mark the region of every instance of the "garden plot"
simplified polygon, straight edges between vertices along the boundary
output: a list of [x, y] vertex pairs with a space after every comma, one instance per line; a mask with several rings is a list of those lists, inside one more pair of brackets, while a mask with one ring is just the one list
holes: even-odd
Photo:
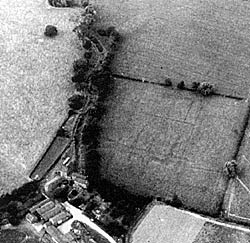
[[218, 93], [242, 97], [246, 97], [249, 91], [250, 39], [249, 29], [250, 27], [250, 16], [249, 18], [250, 5], [249, 1], [234, 1], [208, 0], [204, 1], [192, 0], [173, 0], [169, 1], [159, 0], [133, 1], [111, 0], [95, 0], [92, 2], [99, 7], [99, 11], [102, 17], [101, 21], [108, 25], [113, 24], [124, 36], [124, 43], [120, 54], [114, 63], [114, 68], [116, 72], [122, 75], [140, 79], [163, 83], [166, 77], [170, 77], [175, 85], [182, 80], [190, 86], [193, 81], [198, 82], [207, 81], [216, 84]]
[[[67, 112], [67, 99], [73, 92], [73, 87], [70, 83], [70, 79], [73, 71], [71, 66], [74, 60], [78, 58], [81, 52], [77, 48], [77, 37], [71, 32], [75, 25], [70, 19], [72, 14], [78, 13], [78, 10], [70, 9], [65, 9], [60, 11], [56, 9], [47, 9], [44, 0], [29, 0], [25, 1], [21, 0], [12, 1], [2, 0], [0, 8], [0, 18], [1, 22], [0, 39], [0, 111], [0, 163], [1, 167], [0, 178], [0, 194], [9, 191], [23, 183], [27, 178], [27, 174], [47, 147], [53, 137], [55, 132], [66, 116]], [[58, 30], [58, 36], [50, 38], [44, 36], [44, 28], [49, 24], [57, 26]]]
[[150, 84], [146, 84], [116, 79], [114, 93], [106, 103], [108, 111], [101, 121], [101, 126], [103, 130], [100, 142], [100, 150], [103, 160], [101, 166], [102, 175], [117, 185], [121, 185], [133, 192], [146, 196], [160, 197], [166, 200], [171, 200], [177, 196], [185, 207], [204, 213], [217, 214], [222, 202], [228, 179], [223, 176], [222, 169], [225, 162], [233, 158], [235, 154], [247, 108], [247, 102], [224, 98], [218, 96], [205, 98], [186, 91], [177, 91]]

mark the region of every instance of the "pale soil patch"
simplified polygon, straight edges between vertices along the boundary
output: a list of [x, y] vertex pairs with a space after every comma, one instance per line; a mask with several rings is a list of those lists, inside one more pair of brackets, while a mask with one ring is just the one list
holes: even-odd
[[[76, 14], [79, 10], [67, 9], [60, 11], [46, 8], [45, 1], [41, 0], [18, 0], [12, 1], [2, 0], [0, 8], [0, 19], [1, 23], [0, 34], [0, 111], [0, 163], [1, 167], [0, 178], [0, 194], [4, 192], [9, 191], [23, 183], [29, 170], [43, 152], [48, 144], [51, 140], [54, 133], [66, 115], [67, 109], [66, 101], [73, 91], [73, 87], [70, 83], [70, 78], [72, 74], [71, 63], [79, 56], [80, 52], [77, 48], [77, 37], [71, 32], [75, 24], [70, 19], [72, 14]], [[54, 38], [47, 38], [43, 35], [46, 24], [51, 24], [57, 26], [59, 35]]]

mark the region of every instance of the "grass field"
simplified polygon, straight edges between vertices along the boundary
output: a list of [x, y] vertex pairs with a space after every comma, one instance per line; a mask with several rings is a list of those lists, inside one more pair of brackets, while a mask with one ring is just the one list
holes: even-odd
[[[6, 0], [1, 1], [0, 12], [1, 27], [0, 34], [0, 90], [1, 94], [0, 99], [0, 163], [1, 167], [0, 178], [0, 194], [9, 191], [23, 183], [26, 180], [28, 172], [36, 161], [41, 155], [54, 135], [54, 133], [64, 119], [67, 113], [67, 107], [66, 103], [67, 99], [73, 92], [73, 87], [70, 83], [70, 79], [73, 72], [71, 65], [73, 61], [79, 57], [80, 52], [77, 48], [77, 37], [72, 34], [72, 30], [75, 24], [70, 19], [72, 14], [79, 12], [73, 9], [65, 9], [62, 11], [55, 9], [46, 9], [45, 1], [41, 0], [34, 1], [30, 0], [25, 1], [17, 0], [11, 3]], [[56, 25], [58, 29], [58, 35], [54, 38], [47, 38], [43, 35], [46, 24]]]
[[238, 143], [247, 107], [247, 102], [219, 97], [204, 98], [187, 91], [178, 91], [154, 85], [116, 79], [114, 93], [106, 103], [108, 111], [101, 121], [103, 131], [100, 146], [100, 150], [103, 158], [102, 167], [102, 175], [113, 182], [127, 187], [131, 191], [144, 195], [157, 196], [171, 201], [176, 194], [186, 208], [213, 215], [218, 213], [226, 189], [227, 181], [222, 172], [223, 164], [234, 156]]
[[152, 0], [138, 1], [130, 0], [126, 1], [120, 0], [94, 0], [93, 3], [99, 6], [99, 11], [102, 17], [102, 23], [115, 25], [120, 32], [122, 32], [125, 38], [122, 50], [114, 63], [114, 67], [117, 73], [127, 76], [162, 83], [166, 77], [170, 77], [175, 84], [183, 80], [190, 85], [194, 81], [208, 81], [216, 84], [219, 93], [244, 97], [248, 96], [249, 90], [249, 67], [250, 63], [249, 40], [250, 36], [249, 31], [250, 26], [249, 15], [250, 5], [249, 1], [219, 0], [208, 0], [204, 1], [194, 0], [172, 0], [168, 1], [160, 0]]

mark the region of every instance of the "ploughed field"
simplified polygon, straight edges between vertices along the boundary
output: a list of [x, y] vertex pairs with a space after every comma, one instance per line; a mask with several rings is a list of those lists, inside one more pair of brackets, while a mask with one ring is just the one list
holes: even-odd
[[124, 186], [131, 191], [146, 196], [162, 197], [164, 200], [175, 201], [177, 197], [185, 207], [201, 212], [211, 214], [217, 214], [222, 203], [228, 180], [223, 173], [223, 167], [225, 162], [232, 159], [235, 155], [240, 138], [247, 109], [247, 102], [216, 96], [205, 98], [187, 91], [180, 91], [155, 85], [128, 81], [116, 78], [113, 95], [106, 102], [107, 112], [102, 119], [101, 126], [103, 131], [100, 142], [100, 151], [102, 156], [101, 173], [105, 178]]

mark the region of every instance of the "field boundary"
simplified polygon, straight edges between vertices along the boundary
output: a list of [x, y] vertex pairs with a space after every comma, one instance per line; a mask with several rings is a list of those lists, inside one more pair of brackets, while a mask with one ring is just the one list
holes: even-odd
[[[131, 77], [118, 74], [112, 74], [112, 75], [114, 78], [128, 80], [134, 82], [142, 83], [146, 84], [150, 84], [167, 88], [169, 88], [173, 89], [173, 87], [169, 87], [169, 86], [163, 83], [159, 83], [157, 82], [151, 81], [144, 79], [140, 79]], [[222, 93], [214, 93], [213, 95], [222, 97], [227, 98], [238, 100], [243, 100], [247, 98], [237, 96], [221, 94]], [[190, 88], [186, 87], [181, 90], [183, 90], [187, 91], [194, 92], [194, 90]]]

